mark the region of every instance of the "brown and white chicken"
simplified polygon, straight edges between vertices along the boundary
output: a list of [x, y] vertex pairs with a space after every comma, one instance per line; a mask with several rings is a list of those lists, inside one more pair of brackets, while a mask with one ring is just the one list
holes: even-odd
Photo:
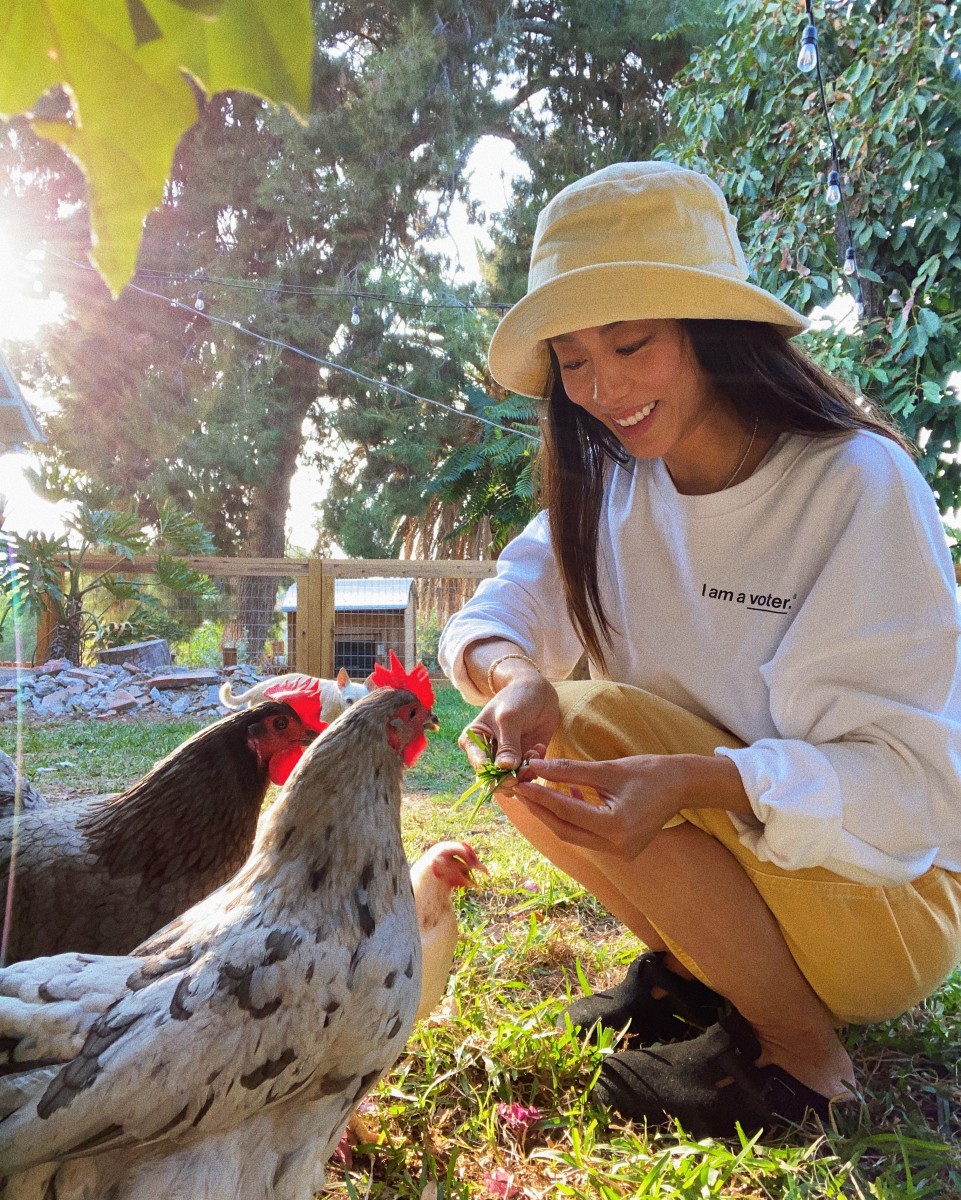
[[455, 889], [475, 886], [471, 871], [487, 871], [471, 846], [463, 842], [447, 841], [436, 844], [423, 853], [410, 868], [423, 958], [422, 991], [417, 1013], [417, 1021], [425, 1019], [439, 1004], [446, 990], [457, 945], [459, 933], [456, 914], [452, 901], [452, 893]]
[[126, 954], [161, 926], [228, 880], [249, 856], [269, 781], [282, 782], [317, 732], [311, 709], [303, 710], [311, 728], [289, 703], [273, 700], [228, 717], [196, 733], [121, 795], [46, 802], [35, 792], [15, 815], [11, 787], [7, 809], [0, 811], [0, 880], [5, 884], [13, 860], [12, 922], [8, 930], [7, 962], [71, 950], [107, 954]]
[[250, 859], [230, 881], [124, 958], [69, 954], [19, 963], [0, 972], [0, 1056], [6, 1063], [0, 1082], [0, 1172], [11, 1200], [308, 1200], [324, 1183], [324, 1166], [355, 1106], [399, 1056], [415, 1018], [420, 992], [420, 939], [399, 822], [403, 769], [426, 743], [423, 730], [437, 727], [432, 712], [412, 690], [383, 688], [350, 708], [313, 743], [261, 823]]

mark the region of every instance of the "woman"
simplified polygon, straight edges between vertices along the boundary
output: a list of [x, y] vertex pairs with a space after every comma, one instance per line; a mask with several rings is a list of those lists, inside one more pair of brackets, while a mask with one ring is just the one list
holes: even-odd
[[[466, 699], [483, 707], [468, 727], [486, 737], [503, 767], [529, 762], [497, 799], [529, 842], [593, 893], [649, 947], [616, 989], [574, 1002], [567, 1012], [574, 1025], [626, 1027], [629, 1036], [602, 1068], [595, 1096], [626, 1117], [660, 1123], [673, 1116], [698, 1137], [793, 1122], [852, 1096], [855, 1070], [835, 1029], [896, 1016], [932, 992], [961, 958], [961, 703], [957, 679], [959, 618], [952, 565], [934, 500], [894, 429], [808, 360], [790, 341], [808, 322], [752, 283], [724, 197], [710, 179], [665, 162], [613, 165], [563, 189], [540, 214], [527, 295], [505, 315], [489, 348], [492, 376], [513, 392], [546, 398], [543, 474], [547, 509], [501, 554], [497, 573], [445, 627], [441, 663]], [[586, 650], [592, 680], [563, 682]], [[483, 754], [464, 733], [461, 744], [474, 763]]]

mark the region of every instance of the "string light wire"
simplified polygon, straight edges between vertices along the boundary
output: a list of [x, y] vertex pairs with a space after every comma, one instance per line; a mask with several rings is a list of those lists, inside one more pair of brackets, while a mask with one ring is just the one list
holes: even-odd
[[[860, 318], [863, 308], [861, 278], [856, 254], [851, 235], [851, 224], [844, 196], [841, 166], [841, 156], [830, 115], [822, 69], [819, 43], [816, 35], [812, 44], [819, 97], [831, 150], [831, 170], [829, 174], [829, 189], [834, 181], [832, 177], [836, 174], [838, 191], [837, 205], [847, 245], [842, 268], [842, 276], [853, 281], [852, 290]], [[805, 0], [807, 19], [804, 37], [809, 38], [808, 30], [816, 28], [812, 0]]]
[[351, 288], [338, 288], [315, 285], [274, 282], [270, 283], [227, 276], [211, 276], [205, 272], [199, 276], [186, 272], [170, 272], [147, 268], [138, 268], [133, 278], [155, 282], [180, 282], [193, 284], [200, 288], [206, 285], [212, 285], [273, 295], [317, 296], [381, 302], [397, 307], [416, 308], [424, 311], [439, 310], [480, 311], [485, 310], [496, 311], [502, 315], [511, 306], [501, 301], [466, 301], [454, 298], [442, 300], [419, 300], [382, 291]]
[[[459, 409], [433, 398], [420, 395], [389, 381], [372, 377], [335, 360], [313, 354], [284, 340], [263, 334], [239, 321], [219, 317], [208, 311], [197, 311], [195, 307], [174, 297], [145, 288], [138, 284], [128, 283], [128, 288], [181, 309], [194, 317], [232, 328], [258, 341], [294, 353], [328, 369], [341, 372], [375, 388], [392, 392], [413, 400], [439, 408], [453, 415], [480, 423], [503, 432], [525, 438], [533, 442], [539, 442], [539, 436], [517, 427], [506, 425], [474, 413]], [[51, 251], [55, 256], [76, 269], [93, 272], [94, 268], [75, 261], [55, 251]]]

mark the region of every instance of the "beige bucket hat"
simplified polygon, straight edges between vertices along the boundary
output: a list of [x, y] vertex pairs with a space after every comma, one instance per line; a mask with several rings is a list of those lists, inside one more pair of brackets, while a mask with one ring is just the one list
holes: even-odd
[[809, 320], [748, 280], [748, 267], [738, 239], [736, 225], [720, 189], [709, 177], [665, 161], [619, 163], [606, 167], [564, 188], [543, 208], [536, 227], [526, 296], [507, 311], [492, 338], [489, 353], [490, 372], [501, 385], [524, 396], [543, 397], [550, 365], [546, 340], [561, 334], [623, 320], [662, 318], [728, 319], [771, 323], [792, 337], [808, 328]]

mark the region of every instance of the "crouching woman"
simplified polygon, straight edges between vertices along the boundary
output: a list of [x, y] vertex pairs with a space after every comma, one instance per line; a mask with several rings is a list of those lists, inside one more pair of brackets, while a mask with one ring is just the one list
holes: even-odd
[[[961, 712], [958, 610], [953, 569], [934, 500], [897, 431], [809, 360], [791, 340], [808, 322], [749, 281], [735, 226], [718, 187], [703, 175], [662, 162], [617, 164], [572, 184], [547, 204], [537, 225], [527, 294], [502, 320], [490, 345], [490, 371], [506, 389], [543, 399], [543, 475], [546, 509], [501, 554], [496, 574], [444, 629], [441, 664], [467, 700], [482, 707], [468, 727], [488, 740], [504, 767], [531, 760], [497, 798], [511, 821], [534, 846], [591, 892], [648, 947], [616, 988], [575, 1001], [568, 1012], [575, 1025], [627, 1028], [622, 1048], [605, 1060], [595, 1094], [623, 1116], [658, 1123], [675, 1116], [698, 1137], [780, 1125], [852, 1098], [856, 1071], [836, 1029], [895, 1017], [931, 993], [961, 959]], [[586, 651], [591, 679], [563, 682]], [[483, 756], [465, 730], [461, 744], [472, 761]]]

